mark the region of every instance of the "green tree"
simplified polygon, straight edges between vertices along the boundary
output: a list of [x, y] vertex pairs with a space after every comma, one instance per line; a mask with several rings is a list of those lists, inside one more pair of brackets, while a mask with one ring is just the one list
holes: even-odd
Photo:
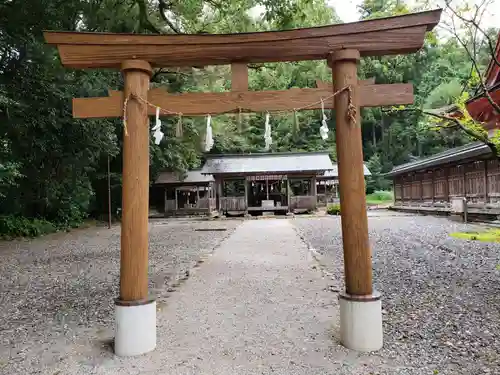
[[387, 190], [391, 188], [390, 183], [387, 179], [385, 179], [382, 172], [383, 168], [381, 161], [381, 159], [378, 154], [373, 154], [367, 162], [366, 165], [369, 170], [371, 174], [367, 177], [366, 182], [366, 190], [368, 195], [378, 190]]
[[[0, 215], [47, 219], [61, 225], [75, 224], [89, 214], [96, 215], [107, 211], [107, 164], [110, 157], [113, 211], [121, 204], [122, 145], [123, 127], [119, 119], [80, 120], [72, 118], [70, 103], [72, 97], [105, 96], [108, 89], [122, 89], [123, 83], [119, 72], [99, 70], [69, 70], [61, 66], [56, 50], [44, 43], [43, 30], [64, 30], [148, 33], [226, 33], [273, 30], [323, 25], [341, 22], [334, 9], [322, 0], [239, 0], [217, 1], [193, 0], [31, 0], [28, 6], [21, 0], [12, 0], [0, 4], [0, 155]], [[467, 35], [465, 46], [476, 53], [475, 64], [458, 38], [438, 38], [433, 33], [428, 35], [423, 50], [411, 55], [362, 59], [359, 72], [360, 78], [375, 77], [377, 83], [411, 82], [415, 89], [415, 108], [426, 109], [457, 102], [458, 86], [465, 87], [468, 95], [474, 94], [471, 83], [477, 75], [476, 64], [482, 70], [491, 55], [487, 44]], [[384, 188], [384, 181], [376, 178], [396, 165], [464, 142], [468, 139], [450, 127], [430, 123], [421, 111], [394, 111], [378, 108], [363, 109], [362, 131], [365, 156], [374, 172], [374, 188]], [[182, 118], [183, 137], [176, 137], [178, 118], [162, 118], [166, 138], [158, 145], [150, 142], [151, 180], [164, 168], [181, 172], [201, 165], [206, 123], [205, 118]], [[335, 159], [335, 118], [329, 119], [330, 137], [322, 141], [319, 132], [321, 113], [317, 111], [305, 111], [296, 113], [271, 114], [272, 144], [271, 151], [305, 151], [328, 150]], [[317, 79], [332, 81], [331, 71], [322, 60], [292, 63], [250, 64], [249, 85], [251, 90], [282, 90], [298, 87], [314, 87]], [[212, 152], [264, 152], [264, 114], [214, 116], [212, 120], [215, 142]], [[170, 92], [226, 91], [230, 89], [230, 71], [228, 66], [155, 69], [151, 85], [165, 88]], [[401, 14], [423, 7], [418, 4], [411, 8], [405, 2], [370, 0], [361, 5], [363, 19]], [[263, 17], [253, 17], [251, 10], [263, 5]], [[495, 31], [485, 30], [490, 39]]]

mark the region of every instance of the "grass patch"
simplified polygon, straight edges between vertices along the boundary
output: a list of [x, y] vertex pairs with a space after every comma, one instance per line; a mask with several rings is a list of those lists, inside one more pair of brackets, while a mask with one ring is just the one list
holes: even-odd
[[330, 215], [339, 215], [341, 211], [341, 207], [339, 203], [334, 203], [336, 204], [331, 204], [327, 206], [327, 213]]
[[493, 228], [482, 231], [475, 231], [459, 232], [451, 233], [450, 236], [455, 238], [475, 241], [488, 242], [500, 242], [500, 229]]
[[367, 193], [366, 200], [368, 205], [377, 205], [390, 203], [392, 202], [394, 198], [393, 193], [392, 191], [375, 191], [374, 193], [368, 194]]
[[[366, 195], [366, 201], [368, 206], [375, 205], [380, 205], [392, 203], [394, 198], [392, 191], [376, 191], [373, 193]], [[336, 203], [327, 205], [327, 213], [330, 215], [339, 215], [341, 211], [340, 203]]]

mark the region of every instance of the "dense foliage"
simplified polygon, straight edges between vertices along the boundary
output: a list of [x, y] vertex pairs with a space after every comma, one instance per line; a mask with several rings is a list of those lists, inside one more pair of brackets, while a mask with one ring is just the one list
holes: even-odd
[[[12, 231], [11, 226], [26, 226], [25, 218], [53, 222], [55, 226], [74, 225], [89, 215], [99, 215], [107, 210], [107, 159], [111, 160], [112, 205], [114, 213], [120, 207], [122, 126], [120, 120], [74, 120], [71, 115], [71, 97], [105, 96], [108, 89], [121, 89], [122, 81], [119, 72], [70, 70], [62, 68], [55, 49], [44, 44], [42, 30], [66, 30], [155, 33], [215, 33], [270, 30], [328, 24], [342, 22], [324, 0], [155, 0], [11, 0], [0, 3], [0, 165], [0, 231]], [[430, 33], [422, 51], [412, 55], [364, 59], [360, 66], [360, 78], [375, 77], [377, 83], [413, 82], [417, 105], [436, 106], [452, 103], [471, 74], [470, 61], [453, 38], [440, 39]], [[395, 165], [466, 142], [462, 134], [444, 129], [439, 132], [429, 127], [421, 114], [387, 112], [380, 108], [363, 109], [363, 138], [365, 157], [373, 174], [368, 184], [369, 191], [390, 187], [381, 175]], [[164, 120], [164, 130], [169, 136], [158, 146], [151, 142], [151, 176], [166, 168], [181, 171], [201, 165], [204, 119], [183, 119], [183, 138], [174, 137], [177, 119], [169, 118]], [[320, 115], [316, 110], [297, 113], [271, 117], [273, 144], [270, 151], [329, 150], [335, 160], [334, 119], [330, 120], [331, 137], [324, 142], [319, 135]], [[249, 82], [251, 90], [282, 89], [297, 87], [314, 87], [316, 79], [331, 80], [331, 72], [324, 62], [307, 62], [266, 64], [251, 66]], [[218, 116], [213, 119], [215, 146], [211, 152], [260, 152], [264, 150], [264, 119], [262, 114], [245, 114], [239, 119], [235, 116]], [[155, 72], [153, 85], [167, 87], [170, 92], [204, 91], [221, 91], [230, 89], [228, 66], [186, 69], [165, 69]], [[363, 19], [410, 12], [405, 3], [379, 0], [365, 0], [362, 7]], [[487, 63], [488, 55], [486, 51], [482, 65]], [[254, 9], [262, 9], [261, 16]]]

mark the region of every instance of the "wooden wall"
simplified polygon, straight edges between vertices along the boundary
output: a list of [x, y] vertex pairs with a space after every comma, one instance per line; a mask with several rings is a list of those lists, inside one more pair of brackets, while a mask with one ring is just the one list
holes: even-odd
[[247, 205], [246, 200], [244, 196], [240, 196], [242, 197], [220, 197], [219, 199], [220, 205], [220, 209], [223, 211], [246, 211], [247, 209]]
[[496, 160], [482, 160], [459, 164], [454, 164], [435, 168], [423, 171], [416, 171], [394, 177], [395, 205], [448, 206], [453, 197], [465, 197], [470, 205], [500, 205], [500, 163]]
[[290, 199], [290, 208], [291, 210], [298, 209], [302, 209], [313, 210], [316, 208], [317, 202], [316, 196], [312, 195], [313, 196], [307, 196], [303, 195], [305, 196], [291, 196]]

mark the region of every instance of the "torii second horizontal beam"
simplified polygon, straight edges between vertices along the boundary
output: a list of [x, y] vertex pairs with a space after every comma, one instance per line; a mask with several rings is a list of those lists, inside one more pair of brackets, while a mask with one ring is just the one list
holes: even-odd
[[[334, 109], [334, 103], [332, 90], [328, 88], [299, 88], [277, 91], [251, 91], [208, 93], [191, 93], [171, 94], [160, 87], [149, 91], [147, 100], [154, 105], [173, 112], [179, 112], [186, 116], [204, 116], [208, 114], [216, 114], [245, 112], [290, 111], [308, 106], [307, 109], [321, 109], [321, 100], [330, 97], [330, 99], [324, 101], [325, 109]], [[359, 85], [360, 107], [371, 107], [409, 104], [413, 103], [413, 86], [409, 84], [380, 84], [376, 85]], [[89, 98], [73, 98], [73, 118], [113, 118], [122, 116], [124, 99], [122, 91], [110, 91], [109, 97]], [[151, 116], [155, 114], [155, 108], [149, 107], [148, 112]], [[310, 106], [311, 102], [316, 104]]]

